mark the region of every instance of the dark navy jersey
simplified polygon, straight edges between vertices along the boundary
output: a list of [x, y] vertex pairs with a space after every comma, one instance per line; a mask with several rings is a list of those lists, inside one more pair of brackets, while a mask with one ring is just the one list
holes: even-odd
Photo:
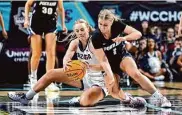
[[116, 63], [118, 66], [119, 69], [119, 65], [121, 61], [123, 56], [126, 54], [128, 55], [128, 53], [125, 48], [125, 42], [113, 42], [112, 39], [118, 37], [116, 36], [120, 36], [123, 32], [126, 26], [127, 25], [122, 22], [123, 21], [117, 20], [119, 21], [114, 21], [111, 27], [111, 36], [108, 40], [104, 38], [104, 37], [100, 30], [98, 29], [93, 33], [92, 38], [92, 42], [95, 49], [100, 49], [101, 47], [104, 51], [112, 68], [116, 67]]
[[57, 16], [57, 11], [56, 13], [58, 2], [59, 1], [35, 1], [33, 7], [33, 12], [32, 16], [35, 17], [40, 18], [44, 18], [49, 19], [58, 17]]

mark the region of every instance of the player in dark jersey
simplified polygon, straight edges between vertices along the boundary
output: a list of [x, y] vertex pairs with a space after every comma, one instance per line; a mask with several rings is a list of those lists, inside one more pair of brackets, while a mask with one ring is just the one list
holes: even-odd
[[[98, 29], [93, 33], [92, 40], [93, 45], [95, 49], [95, 51], [94, 52], [100, 63], [105, 71], [107, 75], [107, 81], [111, 81], [109, 83], [105, 83], [108, 85], [110, 94], [114, 97], [119, 99], [124, 100], [126, 97], [124, 93], [119, 87], [118, 83], [119, 79], [119, 77], [118, 73], [121, 71], [125, 72], [141, 85], [141, 87], [147, 91], [152, 95], [151, 99], [153, 99], [152, 105], [153, 104], [163, 107], [170, 107], [171, 105], [170, 101], [167, 100], [155, 87], [149, 79], [145, 76], [141, 74], [136, 65], [130, 54], [129, 54], [125, 48], [125, 41], [137, 40], [138, 39], [142, 36], [141, 32], [140, 32], [132, 27], [125, 24], [109, 10], [105, 9], [104, 9], [102, 10], [101, 10], [98, 16]], [[127, 34], [126, 36], [121, 36], [121, 35], [123, 31], [126, 35]]]
[[[62, 0], [54, 1], [39, 1], [29, 0], [26, 2], [25, 9], [25, 18], [24, 27], [28, 29], [29, 31], [30, 37], [32, 54], [31, 59], [31, 64], [30, 62], [31, 68], [31, 84], [34, 85], [34, 84], [37, 80], [37, 69], [39, 64], [40, 56], [41, 58], [42, 46], [42, 36], [44, 36], [45, 40], [46, 58], [47, 56], [46, 63], [46, 71], [47, 71], [54, 68], [55, 64], [55, 57], [56, 37], [56, 33], [57, 13], [57, 9], [61, 12], [62, 24], [63, 31], [67, 32], [67, 29], [65, 25], [65, 15], [63, 6], [63, 2]], [[29, 23], [29, 15], [30, 9], [33, 4], [33, 10], [31, 18]]]

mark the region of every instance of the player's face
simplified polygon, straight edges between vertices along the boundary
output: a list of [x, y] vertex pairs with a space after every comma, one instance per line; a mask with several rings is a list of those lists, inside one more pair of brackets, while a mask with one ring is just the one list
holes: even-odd
[[74, 31], [78, 39], [79, 38], [81, 40], [87, 40], [89, 37], [89, 30], [87, 26], [85, 25], [87, 24], [81, 23], [77, 23], [79, 24], [75, 24], [74, 29]]
[[98, 22], [98, 26], [100, 30], [103, 34], [108, 34], [106, 33], [110, 32], [113, 21], [112, 20], [108, 20], [100, 19], [99, 17]]

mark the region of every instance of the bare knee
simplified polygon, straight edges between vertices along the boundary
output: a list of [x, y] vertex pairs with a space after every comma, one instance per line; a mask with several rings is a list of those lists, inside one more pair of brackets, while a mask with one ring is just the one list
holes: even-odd
[[47, 50], [46, 48], [46, 53], [48, 57], [55, 57], [55, 49], [49, 48]]
[[45, 75], [48, 80], [53, 82], [54, 80], [55, 75], [56, 71], [53, 69], [52, 69], [48, 71]]
[[84, 92], [80, 98], [80, 105], [83, 106], [92, 106], [96, 104], [99, 100], [103, 99], [104, 95], [102, 89], [99, 87], [94, 87], [96, 88], [92, 88]]
[[34, 58], [39, 59], [41, 56], [41, 52], [37, 51], [33, 51], [32, 54], [32, 58]]
[[86, 95], [88, 96], [81, 96], [80, 99], [80, 105], [83, 106], [93, 106], [90, 99], [90, 95]]

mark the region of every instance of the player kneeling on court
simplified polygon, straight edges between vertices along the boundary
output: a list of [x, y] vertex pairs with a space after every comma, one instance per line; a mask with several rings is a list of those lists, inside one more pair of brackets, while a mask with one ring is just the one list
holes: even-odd
[[[105, 80], [103, 69], [98, 62], [93, 53], [94, 48], [92, 46], [90, 40], [90, 33], [93, 30], [85, 20], [81, 19], [76, 21], [73, 28], [74, 32], [70, 34], [72, 36], [70, 36], [72, 40], [70, 43], [69, 47], [63, 59], [63, 68], [55, 69], [53, 69], [47, 72], [44, 76], [40, 78], [33, 88], [26, 93], [21, 94], [13, 92], [9, 92], [8, 95], [9, 98], [15, 101], [21, 102], [23, 104], [28, 104], [28, 103], [36, 94], [37, 93], [46, 88], [50, 83], [55, 82], [59, 82], [63, 83], [79, 88], [84, 89], [84, 91], [81, 95], [80, 97], [71, 99], [69, 102], [70, 106], [76, 105], [87, 106], [92, 106], [99, 102], [101, 100], [106, 96], [109, 94], [105, 85]], [[129, 94], [124, 94], [126, 95], [122, 96], [126, 98], [122, 100], [123, 103], [128, 104], [135, 107], [140, 106], [144, 106], [146, 103], [145, 99], [136, 97], [133, 97]], [[71, 61], [72, 57], [76, 53], [78, 59], [82, 61]], [[87, 69], [86, 73], [85, 69]], [[84, 64], [82, 63], [83, 60]]]

